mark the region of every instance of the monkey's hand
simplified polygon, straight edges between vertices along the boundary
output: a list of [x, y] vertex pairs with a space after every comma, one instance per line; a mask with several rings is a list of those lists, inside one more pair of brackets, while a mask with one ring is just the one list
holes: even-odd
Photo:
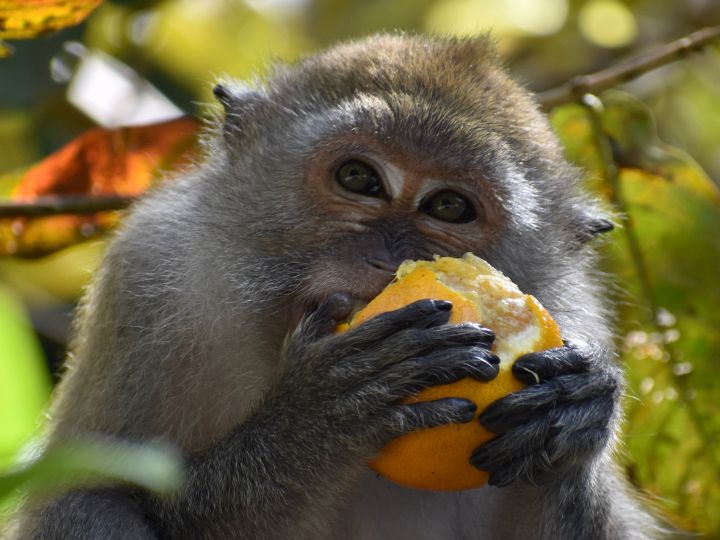
[[621, 372], [601, 348], [578, 343], [525, 355], [517, 359], [512, 368], [515, 377], [529, 386], [494, 402], [480, 415], [479, 420], [484, 427], [499, 435], [477, 449], [471, 458], [471, 462], [475, 467], [490, 473], [489, 484], [500, 487], [515, 483], [540, 485], [572, 473], [598, 455], [607, 445], [612, 436], [614, 419], [617, 413], [622, 384]]
[[469, 376], [485, 382], [497, 376], [499, 359], [489, 350], [494, 338], [492, 332], [475, 324], [448, 325], [451, 303], [440, 300], [421, 300], [400, 309], [379, 315], [344, 333], [334, 333], [337, 323], [348, 316], [353, 301], [347, 294], [336, 293], [304, 319], [288, 339], [272, 400], [276, 409], [292, 416], [295, 437], [303, 437], [302, 448], [321, 443], [322, 447], [316, 455], [334, 456], [346, 463], [362, 464], [393, 438], [413, 430], [449, 423], [470, 422], [477, 406], [466, 399], [450, 398], [414, 404], [404, 404], [400, 401], [426, 387], [454, 382]]

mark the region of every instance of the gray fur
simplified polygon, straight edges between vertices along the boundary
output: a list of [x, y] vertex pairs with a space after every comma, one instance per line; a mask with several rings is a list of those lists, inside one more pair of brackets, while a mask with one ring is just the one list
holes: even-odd
[[[531, 98], [502, 71], [490, 41], [382, 35], [338, 46], [290, 66], [278, 66], [264, 84], [250, 90], [240, 85], [217, 89], [227, 119], [206, 135], [207, 159], [193, 171], [155, 191], [134, 207], [110, 248], [79, 313], [73, 353], [53, 407], [50, 444], [87, 432], [137, 440], [164, 436], [187, 454], [189, 480], [184, 490], [170, 501], [116, 486], [103, 491], [78, 491], [28, 505], [21, 517], [20, 538], [441, 538], [642, 539], [660, 536], [652, 519], [637, 505], [612, 464], [622, 379], [611, 352], [611, 336], [589, 239], [607, 226], [602, 210], [577, 185], [578, 173], [564, 161], [559, 144]], [[435, 303], [422, 302], [338, 336], [327, 334], [353, 301], [337, 291], [368, 300], [390, 279], [390, 273], [369, 262], [370, 255], [392, 265], [405, 258], [429, 258], [434, 254], [458, 256], [469, 250], [488, 260], [549, 308], [567, 338], [590, 344], [534, 359], [546, 379], [501, 402], [484, 419], [507, 436], [492, 442], [499, 450], [485, 459], [496, 486], [452, 494], [403, 489], [368, 472], [365, 463], [391, 438], [418, 427], [469, 420], [468, 402], [453, 400], [409, 407], [396, 401], [424, 386], [467, 376], [490, 380], [497, 370], [486, 332], [474, 325], [446, 326], [447, 313]], [[334, 214], [322, 183], [323, 154], [366, 155], [368, 149], [399, 165], [458, 182], [480, 199], [487, 217], [475, 224], [439, 225], [394, 201], [382, 215], [377, 204]], [[318, 307], [296, 330], [297, 314]]]

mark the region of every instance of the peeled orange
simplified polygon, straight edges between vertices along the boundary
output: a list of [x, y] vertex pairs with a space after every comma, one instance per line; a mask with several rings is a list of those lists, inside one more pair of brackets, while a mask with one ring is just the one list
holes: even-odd
[[[523, 387], [510, 371], [513, 360], [525, 353], [561, 346], [562, 342], [557, 324], [533, 296], [523, 294], [513, 282], [482, 259], [468, 253], [462, 258], [436, 257], [434, 261], [406, 261], [398, 268], [395, 280], [339, 330], [354, 326], [378, 314], [397, 309], [420, 299], [443, 299], [453, 302], [450, 323], [476, 322], [493, 330], [496, 337], [492, 350], [500, 357], [500, 372], [494, 380], [486, 383], [467, 378], [455, 383], [427, 388], [406, 401], [411, 402], [427, 401], [448, 397], [466, 398], [476, 403], [478, 410], [476, 417], [492, 402]], [[472, 466], [468, 461], [474, 450], [495, 435], [485, 430], [476, 419], [466, 424], [450, 424], [414, 432], [395, 439], [370, 464], [375, 471], [399, 484], [410, 487], [442, 491], [452, 491], [479, 487], [486, 483], [488, 475]]]

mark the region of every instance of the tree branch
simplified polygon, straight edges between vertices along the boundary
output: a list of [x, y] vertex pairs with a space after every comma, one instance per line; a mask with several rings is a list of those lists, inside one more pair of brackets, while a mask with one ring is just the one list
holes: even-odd
[[720, 26], [715, 26], [702, 29], [680, 39], [656, 48], [638, 56], [618, 63], [607, 68], [591, 74], [575, 76], [560, 86], [539, 93], [535, 96], [544, 109], [550, 109], [561, 104], [580, 100], [584, 94], [599, 92], [626, 82], [652, 70], [682, 58], [686, 55], [697, 51], [714, 41], [720, 38]]
[[107, 195], [103, 196], [71, 195], [53, 196], [40, 197], [30, 202], [16, 203], [6, 203], [0, 204], [0, 218], [37, 217], [66, 214], [77, 215], [93, 214], [97, 212], [122, 209], [130, 205], [137, 198], [130, 196]]
[[[679, 59], [702, 48], [720, 38], [720, 26], [702, 29], [680, 39], [659, 47], [639, 56], [632, 58], [591, 74], [576, 76], [560, 86], [537, 94], [537, 99], [545, 109], [549, 109], [560, 104], [581, 100], [583, 95], [598, 92], [628, 81], [640, 75]], [[65, 195], [41, 197], [24, 203], [0, 203], [0, 218], [37, 217], [66, 214], [77, 215], [93, 214], [98, 212], [123, 209], [132, 203], [137, 197], [121, 196], [112, 196]]]

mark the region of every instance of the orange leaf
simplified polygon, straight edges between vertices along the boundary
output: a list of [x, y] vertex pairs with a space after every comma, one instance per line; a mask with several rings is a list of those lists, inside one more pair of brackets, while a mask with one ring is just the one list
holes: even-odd
[[0, 39], [27, 39], [75, 25], [85, 19], [103, 0], [0, 0]]
[[[190, 118], [181, 118], [160, 123], [109, 130], [98, 128], [90, 130], [27, 171], [12, 193], [12, 202], [31, 202], [39, 197], [66, 196], [106, 196], [110, 195], [135, 196], [143, 193], [162, 172], [180, 169], [188, 165], [197, 152], [197, 122]], [[0, 255], [40, 256], [103, 232], [117, 224], [117, 212], [98, 212], [89, 216], [63, 215], [35, 218], [16, 218], [0, 219]]]
[[17, 201], [31, 200], [36, 197], [46, 195], [80, 194], [97, 195], [136, 195], [145, 191], [163, 166], [172, 163], [177, 166], [187, 163], [194, 151], [195, 135], [198, 127], [196, 121], [190, 118], [182, 118], [153, 124], [108, 130], [97, 128], [88, 131], [27, 171], [23, 180], [14, 190], [12, 198]]

